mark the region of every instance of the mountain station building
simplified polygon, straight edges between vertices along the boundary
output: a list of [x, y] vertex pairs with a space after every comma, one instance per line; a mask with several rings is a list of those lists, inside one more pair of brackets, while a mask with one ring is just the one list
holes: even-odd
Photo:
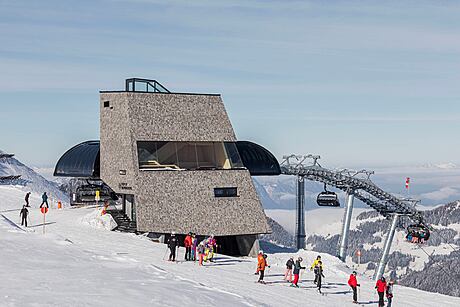
[[111, 190], [105, 196], [116, 194], [122, 203], [121, 210], [136, 226], [136, 231], [165, 235], [175, 232], [179, 234], [195, 233], [201, 236], [214, 235], [222, 247], [220, 252], [235, 255], [251, 255], [258, 249], [258, 235], [271, 232], [251, 176], [280, 174], [280, 167], [275, 157], [260, 145], [246, 141], [238, 141], [224, 106], [221, 94], [172, 93], [155, 80], [133, 78], [126, 80], [125, 91], [100, 91], [100, 141], [88, 141], [77, 145], [66, 152], [57, 163], [54, 175], [90, 180], [99, 180]]

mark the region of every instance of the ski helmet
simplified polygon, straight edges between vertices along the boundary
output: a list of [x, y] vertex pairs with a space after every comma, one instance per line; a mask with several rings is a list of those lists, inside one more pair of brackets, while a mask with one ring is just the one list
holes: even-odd
[[259, 254], [263, 254], [263, 250], [259, 250]]

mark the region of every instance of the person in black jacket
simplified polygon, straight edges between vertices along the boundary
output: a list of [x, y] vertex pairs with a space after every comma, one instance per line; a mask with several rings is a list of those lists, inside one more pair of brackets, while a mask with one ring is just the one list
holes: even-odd
[[27, 206], [23, 206], [23, 207], [20, 212], [21, 224], [21, 226], [23, 226], [27, 227], [27, 221], [28, 213], [29, 213], [27, 208], [25, 207]]
[[305, 269], [305, 267], [303, 267], [302, 268], [301, 263], [303, 259], [300, 256], [297, 261], [295, 263], [293, 270], [294, 275], [294, 279], [291, 285], [293, 287], [299, 287], [298, 284], [300, 271], [301, 269]]
[[44, 192], [42, 196], [42, 205], [41, 203], [40, 208], [42, 208], [44, 204], [45, 206], [46, 204], [46, 208], [49, 208], [48, 201], [48, 197], [46, 192]]
[[176, 249], [178, 246], [178, 240], [174, 232], [172, 232], [170, 237], [168, 240], [168, 246], [170, 250], [169, 261], [175, 261], [176, 255]]
[[286, 263], [286, 271], [284, 276], [284, 280], [292, 283], [292, 270], [294, 265], [294, 261], [292, 256]]
[[322, 278], [326, 277], [323, 274], [322, 262], [320, 261], [317, 262], [319, 263], [315, 266], [314, 270], [316, 283], [318, 288], [318, 290], [321, 294]]
[[25, 198], [26, 205], [25, 205], [26, 207], [30, 207], [29, 203], [29, 199], [31, 192], [27, 192], [29, 193], [26, 193]]

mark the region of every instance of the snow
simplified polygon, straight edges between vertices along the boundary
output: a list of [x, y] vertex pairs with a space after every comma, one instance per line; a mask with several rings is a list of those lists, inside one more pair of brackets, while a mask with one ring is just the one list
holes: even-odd
[[87, 214], [82, 217], [81, 222], [90, 226], [94, 228], [109, 230], [113, 230], [117, 225], [114, 219], [113, 218], [110, 214], [103, 214], [103, 208], [95, 208], [93, 211]]
[[[312, 282], [312, 273], [308, 271], [302, 273], [301, 289], [290, 288], [282, 279], [284, 264], [289, 256], [303, 256], [305, 265], [309, 265], [316, 256], [317, 252], [303, 251], [294, 254], [268, 254], [268, 261], [271, 267], [266, 273], [267, 286], [256, 283], [257, 277], [253, 273], [256, 267], [256, 259], [244, 257], [240, 258], [218, 255], [215, 263], [200, 267], [195, 263], [187, 262], [172, 263], [163, 260], [167, 254], [166, 245], [150, 241], [147, 237], [91, 227], [86, 221], [92, 217], [98, 219], [95, 208], [77, 208], [51, 209], [47, 216], [46, 234], [42, 233], [42, 215], [36, 207], [30, 210], [30, 232], [25, 232], [11, 225], [0, 216], [0, 270], [2, 274], [0, 281], [0, 294], [3, 306], [190, 306], [353, 306], [350, 289], [346, 284], [351, 269], [332, 256], [322, 254], [325, 267], [324, 297], [318, 294]], [[394, 302], [400, 306], [414, 306], [438, 304], [444, 306], [459, 306], [460, 298], [430, 293], [396, 285]], [[369, 305], [376, 300], [373, 281], [363, 276], [358, 276], [361, 285], [360, 301]], [[0, 212], [16, 223], [18, 219], [18, 210], [12, 211], [14, 202], [5, 203], [0, 197]], [[181, 247], [178, 257], [183, 259], [184, 251]]]

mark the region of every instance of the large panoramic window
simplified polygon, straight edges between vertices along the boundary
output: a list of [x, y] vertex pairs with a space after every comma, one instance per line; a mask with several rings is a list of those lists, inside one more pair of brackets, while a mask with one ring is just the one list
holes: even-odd
[[162, 170], [166, 169], [189, 170], [229, 169], [235, 169], [244, 168], [242, 162], [235, 144], [228, 142], [178, 142], [144, 141], [137, 141], [139, 166], [143, 170]]

